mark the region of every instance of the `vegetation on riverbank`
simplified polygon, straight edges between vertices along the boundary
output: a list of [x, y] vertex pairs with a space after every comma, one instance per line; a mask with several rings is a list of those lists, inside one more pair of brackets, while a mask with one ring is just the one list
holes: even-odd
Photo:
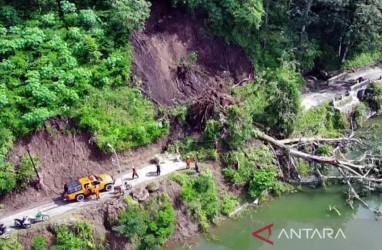
[[172, 202], [166, 194], [162, 194], [150, 199], [142, 204], [136, 204], [129, 196], [127, 200], [127, 208], [119, 216], [117, 224], [112, 228], [115, 232], [128, 238], [132, 243], [135, 249], [160, 249], [160, 246], [166, 242], [168, 238], [175, 228], [175, 211]]
[[226, 193], [220, 193], [223, 191], [217, 189], [212, 173], [208, 170], [195, 177], [187, 174], [188, 173], [176, 174], [170, 178], [182, 186], [181, 200], [187, 205], [187, 214], [192, 220], [198, 223], [199, 227], [202, 232], [207, 232], [210, 226], [210, 224], [216, 222], [221, 215], [227, 215], [235, 208], [238, 203], [236, 198]]
[[377, 112], [379, 113], [381, 112], [382, 102], [382, 85], [377, 83], [373, 83], [371, 86], [371, 90], [372, 89], [374, 93], [373, 100], [374, 100], [376, 104]]
[[[54, 237], [53, 239], [49, 239], [44, 235], [37, 235], [30, 239], [31, 243], [31, 249], [36, 250], [66, 250], [70, 249], [93, 250], [103, 250], [107, 249], [105, 244], [102, 240], [95, 237], [95, 230], [93, 226], [90, 222], [86, 221], [82, 221], [77, 223], [68, 225], [62, 225], [50, 226], [47, 230], [51, 231]], [[11, 238], [6, 240], [0, 238], [0, 249], [5, 250], [20, 250], [24, 249], [18, 239], [12, 236]]]

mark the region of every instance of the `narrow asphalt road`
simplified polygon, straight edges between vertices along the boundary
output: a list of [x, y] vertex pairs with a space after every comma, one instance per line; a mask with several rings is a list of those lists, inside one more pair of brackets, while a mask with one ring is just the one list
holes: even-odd
[[[101, 203], [108, 199], [112, 198], [115, 194], [113, 190], [110, 192], [103, 192], [100, 194], [101, 198], [97, 202], [96, 200], [88, 199], [83, 202], [65, 202], [61, 200], [56, 202], [52, 202], [45, 204], [39, 206], [32, 209], [28, 209], [26, 210], [0, 219], [0, 223], [4, 223], [10, 231], [15, 230], [13, 227], [14, 223], [14, 219], [18, 218], [19, 220], [25, 216], [34, 217], [39, 211], [50, 216], [51, 220], [55, 219], [52, 217], [58, 216], [73, 210], [86, 206], [93, 205], [97, 203]], [[174, 158], [161, 162], [161, 175], [157, 177], [156, 170], [156, 165], [149, 165], [137, 170], [139, 178], [133, 180], [131, 179], [132, 173], [130, 172], [123, 173], [122, 177], [120, 176], [115, 177], [116, 181], [115, 186], [122, 185], [122, 178], [124, 183], [126, 181], [133, 186], [133, 188], [139, 184], [151, 182], [153, 180], [161, 176], [164, 176], [185, 168], [185, 163], [181, 161], [178, 161]], [[94, 173], [97, 174], [102, 174], [100, 173]]]
[[[345, 88], [337, 88], [333, 86], [314, 92], [309, 92], [302, 95], [302, 106], [304, 110], [308, 110], [314, 107], [318, 106], [322, 103], [326, 101], [330, 101], [338, 94], [344, 94], [347, 89]], [[355, 80], [360, 77], [362, 77], [365, 79], [369, 79], [372, 81], [379, 80], [380, 76], [382, 76], [382, 65], [376, 65], [357, 70], [354, 72], [348, 72], [342, 82], [350, 80]]]

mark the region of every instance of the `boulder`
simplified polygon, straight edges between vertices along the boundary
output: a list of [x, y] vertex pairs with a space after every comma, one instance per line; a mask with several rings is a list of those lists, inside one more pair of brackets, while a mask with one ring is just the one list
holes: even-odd
[[153, 182], [149, 184], [146, 186], [146, 190], [147, 189], [149, 193], [153, 193], [159, 190], [159, 186], [160, 187], [158, 183], [157, 182]]
[[136, 200], [140, 202], [142, 202], [148, 199], [149, 197], [149, 193], [147, 189], [143, 188], [138, 188], [132, 191], [132, 197]]

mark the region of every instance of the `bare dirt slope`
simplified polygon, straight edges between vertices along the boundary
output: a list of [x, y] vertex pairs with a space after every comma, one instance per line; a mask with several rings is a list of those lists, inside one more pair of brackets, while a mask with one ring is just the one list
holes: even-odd
[[[144, 32], [134, 32], [131, 40], [134, 48], [133, 54], [134, 58], [133, 74], [142, 80], [144, 90], [152, 99], [161, 104], [171, 105], [178, 100], [183, 101], [204, 92], [209, 87], [225, 87], [254, 75], [254, 69], [242, 50], [236, 46], [226, 44], [223, 39], [211, 37], [205, 26], [205, 18], [199, 14], [191, 15], [180, 9], [173, 9], [168, 0], [154, 0], [151, 9], [151, 17], [147, 20]], [[189, 61], [189, 56], [192, 52], [196, 52], [197, 56], [196, 62]], [[186, 70], [183, 64], [189, 64]]]
[[[118, 168], [111, 155], [101, 152], [93, 142], [90, 134], [85, 132], [79, 133], [69, 131], [75, 126], [66, 120], [57, 119], [47, 122], [46, 127], [32, 135], [17, 142], [9, 155], [9, 159], [12, 163], [17, 165], [26, 153], [26, 148], [29, 147], [31, 154], [39, 158], [39, 173], [42, 178], [43, 190], [38, 191], [31, 187], [20, 192], [14, 192], [5, 196], [0, 202], [5, 205], [5, 212], [16, 210], [38, 203], [59, 199], [65, 183], [79, 177], [91, 174], [109, 173], [114, 175], [118, 173]], [[157, 142], [140, 148], [128, 150], [120, 154], [119, 159], [122, 166], [122, 172], [130, 168], [134, 165], [138, 168], [147, 164], [154, 155], [161, 152], [166, 141], [166, 137]]]

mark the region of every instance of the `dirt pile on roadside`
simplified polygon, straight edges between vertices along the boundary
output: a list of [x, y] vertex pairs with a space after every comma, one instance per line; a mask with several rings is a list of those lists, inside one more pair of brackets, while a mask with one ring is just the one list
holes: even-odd
[[161, 104], [172, 105], [179, 101], [187, 100], [202, 93], [207, 89], [213, 87], [225, 88], [254, 75], [254, 69], [242, 50], [236, 46], [226, 44], [223, 39], [210, 37], [204, 23], [204, 17], [199, 14], [191, 15], [180, 9], [175, 9], [171, 7], [170, 1], [162, 1], [154, 0], [151, 9], [151, 15], [147, 21], [143, 32], [134, 32], [131, 41], [134, 47], [133, 54], [134, 59], [133, 74], [143, 81], [143, 90], [156, 102]]

